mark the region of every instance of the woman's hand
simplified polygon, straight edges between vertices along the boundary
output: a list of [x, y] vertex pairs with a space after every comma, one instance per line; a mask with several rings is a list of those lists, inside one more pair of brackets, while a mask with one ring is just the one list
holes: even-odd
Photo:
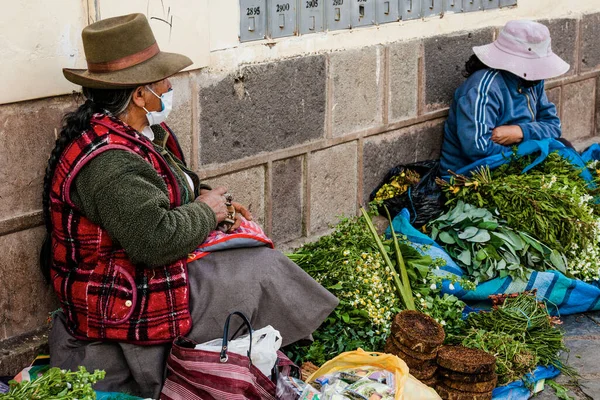
[[196, 201], [202, 202], [206, 204], [216, 213], [217, 223], [222, 222], [227, 217], [228, 213], [227, 206], [225, 205], [226, 201], [224, 194], [228, 192], [227, 188], [221, 186], [216, 188], [212, 190], [200, 190], [200, 196], [196, 198], [195, 202]]
[[234, 225], [230, 228], [229, 232], [233, 231], [238, 228], [241, 224], [242, 220], [241, 221], [241, 216], [242, 216], [247, 220], [251, 221], [253, 219], [252, 215], [248, 209], [244, 206], [239, 203], [235, 202], [231, 202], [232, 206], [235, 208], [236, 212], [235, 217], [235, 221]]
[[523, 133], [521, 128], [517, 125], [508, 125], [502, 126], [496, 128], [492, 131], [492, 135], [491, 140], [496, 143], [504, 146], [508, 146], [522, 142], [523, 138]]

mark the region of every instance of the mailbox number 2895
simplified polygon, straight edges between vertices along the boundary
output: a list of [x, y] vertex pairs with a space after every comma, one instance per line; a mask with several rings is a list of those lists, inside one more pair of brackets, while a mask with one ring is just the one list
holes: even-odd
[[247, 16], [252, 16], [256, 15], [256, 16], [260, 15], [260, 7], [254, 7], [250, 8], [247, 8]]

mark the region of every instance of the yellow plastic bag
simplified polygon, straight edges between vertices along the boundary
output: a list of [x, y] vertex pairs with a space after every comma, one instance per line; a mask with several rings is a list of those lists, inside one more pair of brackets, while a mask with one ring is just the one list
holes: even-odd
[[409, 369], [405, 362], [395, 355], [375, 352], [366, 352], [359, 348], [358, 350], [344, 353], [327, 362], [318, 370], [309, 377], [307, 382], [311, 383], [317, 378], [321, 376], [345, 370], [367, 366], [374, 366], [388, 371], [394, 373], [396, 385], [395, 400], [441, 400], [438, 394], [431, 388], [425, 385], [409, 374]]

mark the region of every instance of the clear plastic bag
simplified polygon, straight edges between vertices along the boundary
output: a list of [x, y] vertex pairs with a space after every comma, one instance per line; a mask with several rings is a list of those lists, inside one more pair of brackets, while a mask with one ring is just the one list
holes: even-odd
[[394, 396], [395, 400], [441, 400], [439, 396], [433, 389], [428, 387], [409, 374], [409, 369], [405, 362], [396, 356], [390, 354], [371, 352], [366, 352], [361, 349], [354, 351], [343, 353], [326, 363], [308, 378], [307, 383], [311, 384], [320, 377], [358, 368], [373, 367], [387, 371], [393, 375], [393, 379], [395, 390]]
[[[277, 352], [281, 346], [282, 340], [280, 333], [270, 325], [258, 330], [253, 331], [253, 339], [251, 357], [252, 362], [265, 376], [270, 377], [272, 369], [277, 361]], [[249, 347], [249, 335], [245, 335], [233, 340], [228, 341], [228, 352], [232, 352], [237, 354], [247, 356]], [[215, 352], [220, 352], [222, 345], [222, 339], [216, 339], [205, 343], [197, 345], [196, 349]]]

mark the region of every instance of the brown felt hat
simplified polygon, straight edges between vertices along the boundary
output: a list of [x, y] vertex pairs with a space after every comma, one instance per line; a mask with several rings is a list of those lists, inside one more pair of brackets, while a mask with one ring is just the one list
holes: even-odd
[[88, 69], [72, 69], [64, 68], [63, 73], [66, 79], [84, 87], [100, 89], [129, 88], [160, 81], [180, 71], [188, 66], [192, 65], [192, 61], [187, 57], [181, 54], [162, 52], [159, 48], [147, 19], [144, 14], [130, 14], [102, 20], [92, 24], [83, 29], [82, 38]]

